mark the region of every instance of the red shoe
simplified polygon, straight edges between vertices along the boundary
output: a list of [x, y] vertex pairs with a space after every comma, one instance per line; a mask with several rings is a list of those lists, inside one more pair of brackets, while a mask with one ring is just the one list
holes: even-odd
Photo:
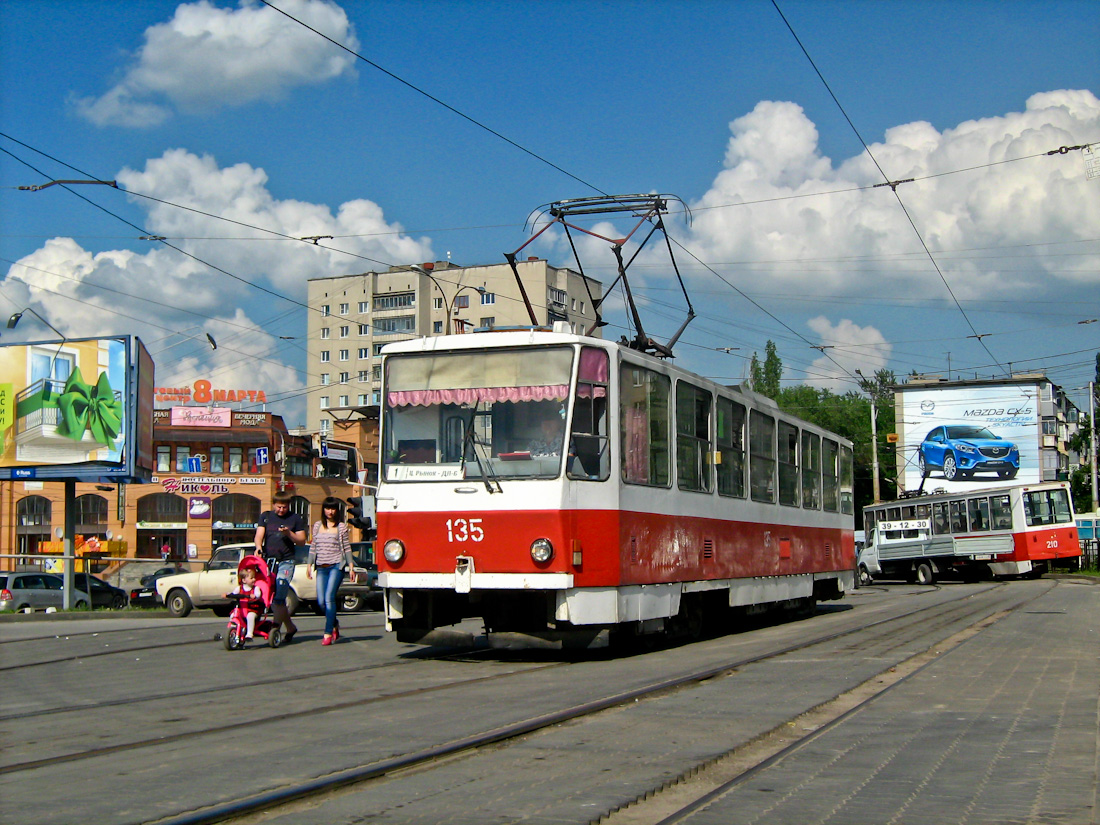
[[332, 637], [332, 641], [334, 644], [339, 637], [339, 627], [335, 626], [333, 630]]
[[326, 634], [323, 638], [321, 643], [326, 646], [332, 644], [334, 640], [334, 637]]

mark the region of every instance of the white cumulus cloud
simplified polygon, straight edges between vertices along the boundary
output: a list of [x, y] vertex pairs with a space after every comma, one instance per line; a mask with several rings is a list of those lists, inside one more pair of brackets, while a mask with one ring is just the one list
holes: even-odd
[[[179, 5], [171, 20], [147, 28], [143, 43], [119, 83], [100, 96], [80, 99], [75, 103], [80, 114], [95, 124], [146, 128], [164, 121], [176, 110], [191, 113], [205, 113], [258, 100], [277, 100], [294, 87], [318, 84], [352, 71], [354, 58], [280, 12], [250, 0], [242, 0], [236, 9], [220, 9], [207, 0]], [[327, 0], [282, 0], [280, 8], [353, 50], [359, 46], [343, 8]]]

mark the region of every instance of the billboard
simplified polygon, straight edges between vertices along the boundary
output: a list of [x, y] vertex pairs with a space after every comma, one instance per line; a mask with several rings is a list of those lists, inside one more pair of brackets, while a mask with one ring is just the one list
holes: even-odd
[[901, 401], [897, 424], [899, 435], [899, 479], [906, 490], [918, 490], [923, 478], [925, 491], [942, 488], [949, 492], [1002, 485], [1037, 482], [1041, 480], [1041, 439], [1039, 389], [1038, 385], [1003, 384], [986, 386], [897, 388]]
[[126, 482], [148, 480], [151, 463], [152, 375], [142, 376], [142, 371], [152, 372], [153, 364], [140, 341], [128, 335], [109, 338], [62, 340], [0, 346], [0, 479]]

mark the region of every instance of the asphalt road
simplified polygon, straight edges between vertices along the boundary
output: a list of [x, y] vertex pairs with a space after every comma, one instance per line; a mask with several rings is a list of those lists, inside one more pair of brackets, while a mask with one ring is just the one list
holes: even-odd
[[739, 632], [642, 653], [576, 656], [435, 651], [398, 643], [383, 632], [379, 613], [345, 614], [341, 642], [322, 648], [320, 618], [298, 617], [303, 631], [286, 648], [226, 652], [215, 638], [225, 624], [202, 610], [184, 620], [121, 617], [0, 623], [1, 733], [0, 821], [15, 823], [128, 823], [200, 821], [205, 809], [434, 748], [580, 702], [602, 699], [685, 673], [716, 669], [711, 678], [372, 781], [272, 809], [254, 821], [289, 823], [644, 823], [1097, 822], [1097, 771], [1100, 736], [1100, 585], [1048, 579], [998, 584], [870, 587], [803, 620], [753, 626]]

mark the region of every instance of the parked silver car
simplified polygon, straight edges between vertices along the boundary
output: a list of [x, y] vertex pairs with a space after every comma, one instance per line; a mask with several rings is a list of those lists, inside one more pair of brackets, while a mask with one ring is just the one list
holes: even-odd
[[[25, 572], [17, 573], [5, 572], [0, 574], [0, 611], [32, 609], [41, 610], [50, 607], [63, 608], [63, 579], [57, 575], [41, 572]], [[89, 598], [86, 593], [74, 590], [74, 606], [78, 608], [89, 608]]]

